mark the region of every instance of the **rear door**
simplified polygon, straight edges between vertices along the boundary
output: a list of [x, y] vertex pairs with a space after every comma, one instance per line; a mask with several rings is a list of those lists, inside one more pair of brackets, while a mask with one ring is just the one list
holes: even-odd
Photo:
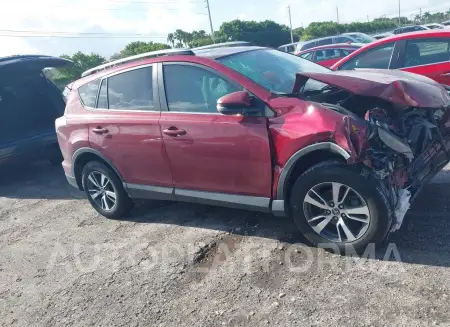
[[88, 118], [89, 126], [89, 141], [92, 148], [99, 151], [103, 155], [115, 166], [128, 186], [129, 190], [136, 196], [146, 190], [149, 191], [151, 187], [164, 187], [171, 188], [173, 185], [169, 167], [158, 122], [160, 115], [160, 108], [156, 83], [157, 74], [156, 66], [147, 65], [137, 67], [111, 75], [96, 83], [100, 85], [98, 96], [88, 97], [89, 84], [79, 88], [79, 92], [84, 104], [91, 112]]
[[194, 194], [199, 198], [203, 197], [198, 191], [227, 193], [270, 198], [271, 190], [271, 161], [267, 121], [263, 114], [258, 117], [228, 116], [220, 114], [216, 108], [217, 100], [227, 94], [242, 90], [241, 86], [215, 71], [205, 66], [178, 62], [180, 63], [162, 63], [161, 86], [161, 101], [166, 107], [161, 114], [160, 124], [169, 160], [177, 197], [186, 194]]
[[403, 48], [400, 57], [400, 63], [399, 68], [406, 71], [426, 76], [442, 84], [449, 85], [450, 87], [450, 38], [434, 38], [430, 39], [415, 39], [402, 41], [403, 43]]

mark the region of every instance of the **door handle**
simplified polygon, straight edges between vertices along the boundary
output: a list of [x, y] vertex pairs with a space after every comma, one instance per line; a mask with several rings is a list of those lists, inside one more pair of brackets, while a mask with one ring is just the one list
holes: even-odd
[[442, 77], [449, 77], [450, 76], [450, 72], [446, 73], [441, 74]]
[[170, 136], [181, 136], [186, 134], [186, 131], [181, 129], [178, 129], [174, 127], [170, 127], [169, 129], [165, 129], [164, 128], [163, 133]]
[[100, 127], [97, 127], [93, 129], [92, 128], [92, 132], [98, 134], [105, 134], [109, 132], [108, 129]]

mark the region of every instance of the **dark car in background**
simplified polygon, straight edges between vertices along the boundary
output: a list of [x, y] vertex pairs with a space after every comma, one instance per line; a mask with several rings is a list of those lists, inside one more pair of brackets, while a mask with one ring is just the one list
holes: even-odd
[[72, 64], [69, 60], [49, 56], [35, 55], [24, 55], [0, 58], [0, 164], [30, 161], [30, 160], [47, 159], [54, 163], [62, 162], [60, 151], [58, 146], [54, 124], [55, 119], [64, 113], [65, 102], [60, 90], [44, 75], [44, 69], [51, 67], [62, 67]]
[[347, 56], [351, 53], [365, 45], [363, 44], [335, 44], [317, 47], [306, 50], [296, 54], [298, 56], [304, 59], [312, 61], [325, 67], [330, 67], [341, 59]]
[[399, 34], [407, 33], [412, 32], [429, 30], [430, 28], [427, 27], [422, 25], [413, 25], [411, 26], [406, 26], [400, 27], [394, 30], [392, 33], [396, 35]]

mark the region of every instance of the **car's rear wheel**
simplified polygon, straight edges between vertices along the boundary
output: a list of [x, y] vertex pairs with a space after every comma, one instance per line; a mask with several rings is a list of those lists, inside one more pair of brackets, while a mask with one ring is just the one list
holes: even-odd
[[101, 163], [96, 161], [91, 161], [85, 165], [82, 171], [82, 178], [83, 188], [90, 203], [100, 214], [108, 218], [121, 218], [122, 216], [130, 211], [133, 205], [131, 200], [125, 190], [122, 183], [113, 170]]
[[386, 237], [391, 221], [387, 201], [376, 180], [362, 175], [360, 169], [336, 162], [326, 162], [314, 166], [299, 177], [292, 188], [290, 200], [292, 215], [297, 226], [307, 239], [317, 246], [322, 246], [341, 251], [355, 250], [360, 251], [365, 249], [369, 243], [380, 243]]

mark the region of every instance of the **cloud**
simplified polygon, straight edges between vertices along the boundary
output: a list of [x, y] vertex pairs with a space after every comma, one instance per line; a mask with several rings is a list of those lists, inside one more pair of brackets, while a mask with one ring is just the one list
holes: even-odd
[[2, 45], [0, 48], [0, 57], [21, 54], [40, 54], [41, 52], [37, 49], [28, 44], [25, 40], [18, 38], [12, 37], [8, 37], [0, 36], [0, 44]]
[[[190, 2], [166, 2], [158, 1], [154, 3], [133, 0], [125, 1], [96, 0], [95, 2], [88, 0], [44, 0], [31, 2], [24, 0], [16, 0], [0, 10], [0, 37], [13, 34], [15, 36], [8, 38], [9, 50], [0, 49], [0, 55], [7, 53], [28, 53], [33, 51], [53, 55], [59, 55], [63, 53], [71, 54], [77, 51], [96, 52], [108, 57], [128, 43], [137, 40], [165, 42], [167, 34], [178, 28], [186, 30], [201, 29], [205, 25], [207, 17], [205, 9]], [[102, 35], [97, 33], [107, 33]]]

